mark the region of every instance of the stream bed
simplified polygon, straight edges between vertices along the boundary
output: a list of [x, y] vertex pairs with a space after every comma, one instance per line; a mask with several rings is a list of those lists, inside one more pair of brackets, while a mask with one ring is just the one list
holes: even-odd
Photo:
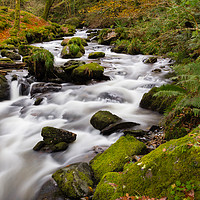
[[[62, 89], [58, 92], [47, 93], [39, 106], [34, 105], [35, 98], [31, 98], [30, 94], [26, 96], [20, 96], [19, 91], [19, 81], [10, 81], [13, 74], [17, 75], [21, 79], [27, 75], [27, 71], [14, 71], [7, 75], [11, 85], [11, 100], [0, 102], [0, 181], [1, 185], [0, 190], [0, 200], [31, 200], [44, 182], [48, 180], [52, 173], [59, 168], [75, 162], [84, 161], [88, 162], [94, 155], [95, 148], [102, 147], [108, 147], [118, 139], [122, 134], [120, 133], [114, 133], [109, 136], [100, 135], [100, 132], [92, 127], [90, 120], [93, 114], [100, 110], [107, 110], [128, 121], [136, 122], [141, 124], [135, 128], [147, 130], [153, 125], [157, 125], [161, 118], [160, 114], [140, 108], [139, 103], [144, 93], [149, 91], [152, 87], [162, 85], [167, 82], [164, 77], [170, 70], [169, 63], [169, 59], [160, 59], [154, 64], [144, 64], [143, 60], [149, 56], [141, 55], [128, 55], [111, 52], [111, 46], [100, 45], [94, 42], [90, 42], [85, 48], [86, 52], [84, 56], [79, 59], [87, 63], [92, 62], [97, 62], [106, 68], [104, 74], [110, 77], [109, 81], [96, 82], [86, 85], [76, 85], [69, 83], [62, 84]], [[68, 130], [77, 134], [77, 140], [71, 144], [66, 151], [51, 154], [35, 152], [32, 150], [36, 143], [42, 139], [41, 131], [44, 126], [51, 126]], [[55, 40], [57, 41], [46, 42], [38, 44], [34, 44], [34, 46], [42, 47], [52, 52], [55, 57], [55, 66], [60, 66], [70, 59], [60, 59], [60, 53], [62, 48], [61, 44], [62, 40]], [[94, 51], [100, 51], [105, 52], [106, 56], [98, 60], [88, 59], [88, 54]], [[87, 38], [86, 30], [82, 30], [76, 32], [75, 36]], [[153, 69], [163, 69], [158, 73], [153, 72]]]

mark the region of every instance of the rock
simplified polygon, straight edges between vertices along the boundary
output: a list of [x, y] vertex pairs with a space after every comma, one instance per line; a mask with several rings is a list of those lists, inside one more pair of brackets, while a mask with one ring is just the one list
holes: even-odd
[[19, 54], [23, 56], [28, 56], [32, 55], [34, 50], [38, 49], [39, 48], [31, 45], [19, 45], [18, 50], [19, 50]]
[[146, 149], [146, 148], [145, 144], [139, 141], [132, 136], [128, 135], [126, 136], [122, 136], [118, 141], [113, 144], [106, 150], [101, 154], [96, 156], [95, 158], [90, 161], [90, 165], [92, 168], [94, 172], [94, 176], [96, 180], [97, 181], [101, 181], [100, 180], [103, 176], [105, 174], [108, 172], [118, 172], [122, 171], [124, 166], [127, 162], [131, 160], [134, 155], [139, 155], [143, 153]]
[[126, 100], [122, 97], [123, 96], [115, 92], [110, 91], [112, 92], [103, 92], [99, 94], [98, 98], [107, 102], [118, 103], [124, 103], [125, 101]]
[[65, 59], [72, 58], [79, 58], [83, 56], [83, 54], [80, 50], [80, 47], [76, 44], [72, 44], [64, 46], [61, 52], [61, 58]]
[[9, 99], [10, 95], [10, 88], [8, 83], [7, 80], [4, 75], [0, 75], [0, 101], [7, 100]]
[[71, 76], [73, 70], [78, 67], [83, 65], [86, 64], [84, 61], [72, 60], [70, 60], [64, 64], [63, 70], [64, 70], [66, 74]]
[[63, 193], [68, 197], [71, 199], [80, 199], [81, 197], [85, 197], [91, 194], [93, 191], [92, 192], [93, 183], [92, 178], [93, 180], [93, 173], [90, 167], [87, 163], [74, 163], [76, 164], [72, 164], [64, 168], [58, 170], [52, 175], [53, 179], [57, 182], [58, 186]]
[[17, 53], [13, 52], [15, 51], [9, 50], [4, 49], [0, 51], [2, 52], [1, 53], [2, 57], [6, 57], [11, 59], [12, 60], [21, 60], [21, 56]]
[[102, 130], [112, 124], [117, 123], [115, 122], [120, 122], [122, 119], [119, 117], [115, 115], [108, 111], [99, 111], [93, 115], [90, 121], [90, 122], [94, 128], [95, 128], [101, 131]]
[[30, 92], [31, 96], [32, 96], [37, 93], [43, 93], [54, 92], [58, 92], [62, 89], [62, 85], [61, 84], [51, 83], [37, 83], [33, 85]]
[[35, 100], [34, 105], [36, 105], [36, 106], [41, 104], [41, 102], [45, 99], [43, 98], [39, 97]]
[[147, 135], [147, 131], [142, 130], [138, 129], [140, 130], [125, 130], [124, 133], [126, 135], [131, 135], [135, 137], [139, 137], [137, 136], [143, 137], [146, 133]]
[[35, 77], [38, 81], [47, 81], [50, 79], [55, 77], [54, 72], [53, 74], [54, 66], [54, 58], [53, 54], [48, 51], [48, 50], [40, 48], [37, 48], [33, 50], [33, 54], [30, 56], [24, 57], [24, 62], [26, 62], [28, 69], [29, 75], [31, 75]]
[[33, 150], [37, 151], [50, 152], [48, 153], [54, 152], [63, 151], [67, 149], [69, 144], [70, 143], [74, 142], [76, 139], [76, 134], [62, 129], [58, 129], [53, 127], [44, 127], [42, 130], [41, 134], [43, 138], [43, 141], [38, 142], [34, 147]]
[[57, 183], [53, 180], [51, 180], [47, 181], [47, 182], [43, 184], [41, 188], [37, 194], [33, 199], [34, 200], [71, 200], [67, 198], [66, 198], [62, 191], [60, 190], [56, 184]]
[[89, 54], [88, 58], [92, 59], [105, 57], [105, 53], [103, 52], [93, 52]]
[[150, 57], [144, 60], [142, 61], [146, 64], [152, 64], [157, 62], [157, 57]]
[[133, 122], [119, 121], [120, 122], [113, 123], [103, 129], [102, 129], [100, 133], [103, 135], [108, 135], [112, 134], [112, 133], [117, 131], [121, 131], [125, 129], [131, 128], [135, 126], [140, 125], [140, 124]]
[[114, 30], [110, 29], [102, 29], [99, 35], [99, 38], [98, 43], [105, 45], [110, 45], [111, 42], [116, 40], [117, 38], [117, 34]]
[[159, 68], [152, 70], [152, 72], [159, 73], [163, 70], [160, 69]]
[[93, 79], [96, 80], [103, 80], [104, 78], [103, 71], [104, 73], [104, 67], [103, 67], [96, 63], [90, 63], [78, 67], [73, 70], [71, 75], [72, 77], [72, 81], [76, 83], [86, 83], [91, 80]]
[[105, 200], [103, 199], [115, 200], [123, 196], [127, 193], [131, 196], [142, 195], [152, 197], [156, 199], [159, 199], [163, 197], [167, 197], [167, 199], [182, 199], [187, 198], [190, 193], [195, 199], [200, 199], [200, 187], [199, 183], [200, 177], [200, 149], [198, 139], [200, 136], [200, 127], [198, 127], [188, 135], [179, 139], [175, 139], [159, 146], [159, 147], [143, 157], [137, 163], [129, 163], [125, 165], [122, 173], [111, 172], [104, 175], [97, 187], [94, 194], [93, 200]]

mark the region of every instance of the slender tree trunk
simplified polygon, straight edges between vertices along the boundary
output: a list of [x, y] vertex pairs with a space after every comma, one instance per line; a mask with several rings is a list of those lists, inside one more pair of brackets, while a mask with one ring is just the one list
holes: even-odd
[[42, 17], [43, 19], [47, 20], [48, 18], [49, 13], [50, 9], [53, 4], [55, 0], [46, 0], [46, 2], [44, 10]]
[[15, 8], [15, 16], [14, 29], [19, 30], [20, 30], [20, 0], [16, 0], [15, 3], [16, 1]]

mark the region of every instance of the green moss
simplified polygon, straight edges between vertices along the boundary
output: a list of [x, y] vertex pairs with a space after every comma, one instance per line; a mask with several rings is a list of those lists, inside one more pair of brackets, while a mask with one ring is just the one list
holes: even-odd
[[122, 119], [108, 111], [99, 111], [93, 115], [90, 121], [90, 122], [93, 126], [95, 128], [99, 130], [101, 130], [110, 125], [111, 124], [115, 123], [121, 120]]
[[96, 63], [88, 63], [90, 64], [86, 64], [78, 67], [74, 69], [72, 73], [72, 77], [75, 82], [84, 82], [89, 80], [94, 79], [100, 80], [102, 78], [104, 70], [104, 67], [103, 67]]
[[[198, 127], [188, 135], [182, 138], [170, 141], [162, 145], [150, 153], [146, 155], [139, 161], [133, 164], [128, 166], [121, 174], [121, 181], [120, 185], [123, 185], [123, 194], [120, 187], [115, 190], [110, 198], [112, 200], [114, 200], [127, 193], [134, 196], [138, 194], [155, 198], [168, 197], [169, 200], [174, 200], [175, 196], [171, 192], [172, 185], [176, 184], [178, 181], [186, 185], [190, 181], [194, 186], [195, 199], [200, 199], [200, 147], [199, 143], [200, 131], [200, 127]], [[103, 189], [106, 193], [105, 195], [111, 195], [110, 193], [105, 191], [105, 187], [102, 183], [98, 185], [95, 195], [93, 196], [97, 196]], [[180, 197], [185, 194], [183, 191], [180, 195]], [[100, 200], [104, 198], [99, 198]], [[107, 180], [108, 182], [111, 180]]]
[[134, 138], [133, 136], [128, 135], [126, 136], [122, 136], [117, 142], [113, 144], [104, 152], [99, 156], [94, 158], [95, 159], [91, 160], [90, 165], [92, 168], [94, 172], [95, 179], [98, 181], [108, 172], [119, 172], [123, 170], [123, 166], [124, 166], [126, 162], [130, 161], [134, 155], [138, 155], [142, 153], [143, 153], [146, 148], [146, 146], [141, 142]]
[[80, 50], [80, 47], [76, 44], [71, 44], [70, 46], [69, 44], [69, 49], [70, 53], [74, 56], [76, 56]]
[[67, 149], [68, 148], [68, 144], [65, 142], [62, 142], [55, 144], [53, 147], [52, 151], [54, 152], [63, 151]]
[[70, 166], [61, 169], [55, 172], [52, 176], [57, 183], [59, 187], [66, 196], [73, 199], [79, 199], [84, 196], [89, 195], [90, 195], [93, 184], [92, 178], [89, 166], [85, 163], [75, 163], [77, 164], [68, 165]]
[[93, 59], [98, 58], [105, 57], [105, 53], [103, 52], [93, 52], [89, 54], [88, 58], [92, 58]]
[[13, 61], [9, 58], [0, 58], [0, 63], [14, 63], [14, 61]]

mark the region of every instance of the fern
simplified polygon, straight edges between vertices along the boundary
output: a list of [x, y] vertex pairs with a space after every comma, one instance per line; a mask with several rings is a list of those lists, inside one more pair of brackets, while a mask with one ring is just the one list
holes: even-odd
[[184, 95], [184, 93], [177, 91], [169, 91], [165, 90], [167, 91], [160, 91], [153, 95], [155, 97], [174, 97], [182, 95]]

